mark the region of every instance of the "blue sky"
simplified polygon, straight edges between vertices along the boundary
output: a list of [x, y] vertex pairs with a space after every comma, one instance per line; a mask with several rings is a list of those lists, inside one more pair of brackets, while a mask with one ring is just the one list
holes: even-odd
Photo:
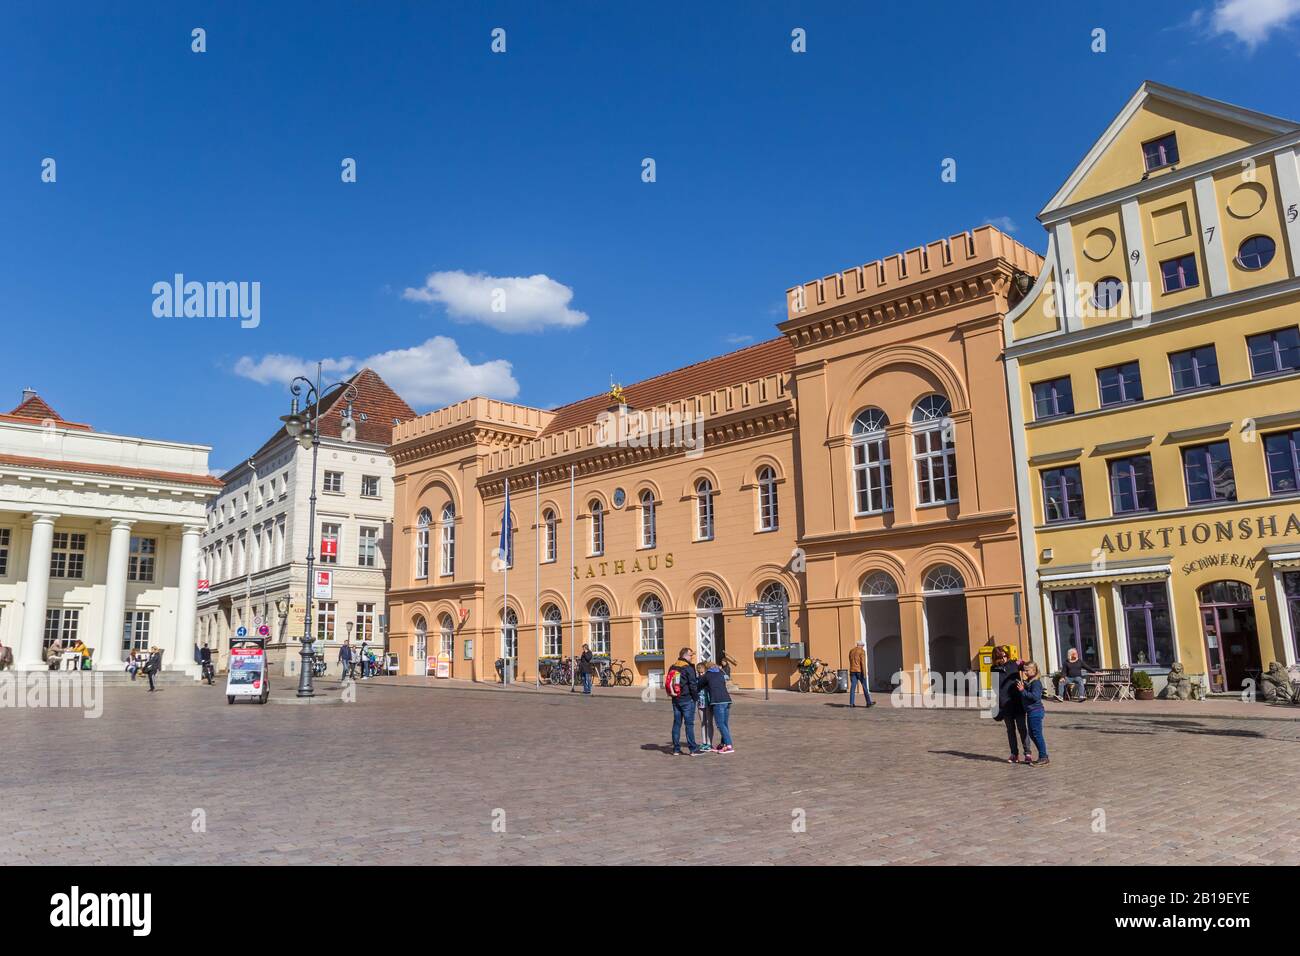
[[[320, 357], [342, 374], [371, 356], [421, 412], [475, 390], [549, 407], [771, 336], [790, 285], [993, 220], [1041, 252], [1046, 236], [1033, 218], [1143, 78], [1295, 118], [1300, 0], [1056, 4], [878, 3], [849, 3], [60, 3], [7, 0], [0, 13], [0, 298], [5, 308], [0, 373], [6, 410], [30, 384], [67, 417], [110, 431], [213, 444], [213, 467], [232, 465], [263, 441], [288, 403], [283, 376]], [[243, 329], [236, 318], [156, 318], [152, 286], [179, 273], [191, 280], [260, 282], [260, 325]], [[506, 30], [506, 53], [491, 53], [491, 30]], [[791, 52], [792, 29], [806, 30], [807, 53]], [[957, 182], [941, 182], [940, 163], [957, 160]], [[191, 52], [193, 28], [206, 30], [206, 53]], [[341, 182], [341, 162], [356, 160], [357, 182]], [[505, 289], [505, 312], [488, 308], [492, 289]], [[40, 181], [44, 158], [56, 160], [56, 182]], [[1106, 29], [1106, 53], [1091, 52], [1096, 27]], [[654, 158], [656, 182], [642, 182], [643, 158]]]

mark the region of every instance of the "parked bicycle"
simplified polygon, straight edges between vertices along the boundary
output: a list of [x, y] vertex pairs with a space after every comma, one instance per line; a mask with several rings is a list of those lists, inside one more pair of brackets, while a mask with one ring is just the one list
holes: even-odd
[[823, 660], [817, 659], [805, 658], [798, 666], [800, 676], [796, 685], [797, 691], [804, 692], [834, 693], [838, 692], [838, 677]]
[[607, 663], [601, 679], [601, 686], [631, 686], [634, 679], [633, 671], [625, 665], [625, 660], [612, 660]]

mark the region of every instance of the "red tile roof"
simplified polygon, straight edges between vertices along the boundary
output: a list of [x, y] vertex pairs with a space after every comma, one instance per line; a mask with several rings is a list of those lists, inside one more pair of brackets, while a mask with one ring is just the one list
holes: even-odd
[[[788, 338], [779, 337], [656, 376], [623, 388], [630, 407], [647, 408], [683, 399], [717, 388], [738, 384], [793, 369], [795, 364], [794, 352]], [[547, 435], [596, 421], [600, 413], [608, 409], [612, 401], [606, 392], [555, 409], [555, 416], [542, 434]]]
[[36, 422], [41, 423], [52, 422], [62, 427], [76, 429], [91, 430], [91, 426], [86, 424], [70, 422], [62, 418], [56, 411], [37, 395], [33, 393], [16, 407], [6, 414], [0, 414], [0, 420], [11, 420], [25, 422]]
[[207, 488], [220, 488], [224, 485], [220, 480], [210, 476], [106, 465], [74, 461], [64, 461], [4, 454], [0, 454], [0, 466], [7, 465], [28, 468], [36, 468], [85, 474], [194, 485]]

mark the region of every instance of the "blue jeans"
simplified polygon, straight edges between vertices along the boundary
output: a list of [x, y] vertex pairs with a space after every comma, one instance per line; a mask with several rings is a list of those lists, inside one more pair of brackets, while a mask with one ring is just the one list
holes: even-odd
[[693, 699], [685, 698], [677, 698], [672, 701], [673, 712], [672, 747], [674, 752], [681, 752], [680, 740], [682, 725], [685, 725], [689, 749], [693, 752], [698, 749], [695, 734], [694, 723], [696, 707], [696, 703]]
[[1062, 677], [1058, 683], [1058, 695], [1064, 699], [1066, 698], [1066, 691], [1069, 684], [1075, 684], [1078, 689], [1078, 699], [1082, 700], [1086, 700], [1086, 682], [1084, 677]]
[[[1043, 733], [1043, 724], [1045, 713], [1044, 709], [1037, 709], [1028, 712], [1027, 719], [1029, 736], [1032, 740], [1037, 751], [1038, 759], [1046, 759], [1048, 754]], [[1026, 747], [1026, 756], [1028, 756], [1028, 747]]]
[[592, 676], [590, 672], [586, 672], [581, 675], [582, 676], [583, 694], [591, 694], [592, 688]]
[[849, 706], [855, 706], [857, 685], [861, 685], [866, 701], [868, 705], [873, 704], [866, 680], [865, 675], [855, 672], [850, 672], [850, 697]]
[[713, 721], [721, 738], [722, 746], [732, 746], [732, 739], [729, 728], [729, 712], [731, 701], [712, 704]]

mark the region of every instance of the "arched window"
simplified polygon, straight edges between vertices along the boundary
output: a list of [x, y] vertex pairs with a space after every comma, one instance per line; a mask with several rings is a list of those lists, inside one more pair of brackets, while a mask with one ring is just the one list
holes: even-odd
[[563, 646], [563, 637], [562, 616], [558, 607], [553, 604], [546, 604], [543, 609], [543, 655], [558, 657], [562, 654]]
[[608, 605], [602, 600], [597, 599], [589, 606], [588, 631], [588, 642], [594, 654], [610, 654], [610, 613]]
[[656, 544], [656, 517], [655, 513], [656, 505], [653, 492], [648, 489], [641, 493], [640, 497], [641, 515], [641, 548], [654, 548]]
[[594, 499], [589, 502], [589, 509], [591, 517], [591, 532], [590, 547], [592, 556], [598, 556], [604, 554], [604, 513], [602, 504], [599, 499]]
[[417, 673], [423, 674], [426, 665], [427, 653], [427, 622], [423, 616], [416, 616], [413, 621], [414, 639], [412, 651]]
[[724, 608], [723, 602], [717, 592], [711, 588], [706, 588], [699, 593], [697, 597], [696, 604], [697, 610], [702, 612], [711, 613], [721, 612]]
[[702, 478], [695, 484], [697, 525], [696, 534], [697, 540], [706, 541], [714, 539], [714, 532], [713, 487], [708, 479]]
[[516, 659], [518, 655], [518, 622], [516, 612], [511, 608], [507, 608], [502, 614], [501, 641], [501, 656], [506, 659]]
[[427, 509], [421, 509], [418, 514], [417, 521], [415, 567], [415, 578], [420, 579], [427, 579], [429, 575], [429, 529], [432, 522], [431, 512]]
[[782, 611], [777, 621], [771, 621], [764, 619], [761, 624], [761, 646], [766, 647], [788, 646], [789, 642], [789, 603], [787, 591], [780, 582], [771, 582], [764, 587], [760, 593], [760, 602], [781, 605]]
[[542, 541], [542, 562], [547, 563], [554, 563], [557, 559], [557, 519], [555, 511], [548, 508], [543, 512]]
[[758, 471], [758, 497], [759, 531], [772, 531], [777, 530], [779, 523], [778, 497], [776, 473], [771, 467], [765, 466]]
[[890, 575], [882, 571], [876, 571], [867, 576], [863, 581], [861, 586], [860, 595], [863, 599], [896, 598], [898, 593], [897, 584]]
[[938, 564], [928, 570], [923, 579], [923, 592], [928, 593], [959, 593], [964, 591], [965, 585], [962, 575], [952, 566], [945, 564]]
[[443, 614], [439, 619], [440, 645], [439, 650], [441, 654], [445, 654], [450, 657], [454, 657], [454, 646], [455, 624], [450, 614]]
[[441, 576], [453, 576], [455, 572], [455, 512], [454, 505], [449, 502], [443, 508], [441, 514], [440, 570]]
[[640, 603], [640, 654], [664, 653], [664, 637], [663, 606], [658, 597], [649, 593], [643, 597]]
[[870, 407], [860, 412], [855, 418], [852, 431], [855, 498], [855, 512], [860, 515], [892, 511], [892, 472], [888, 439], [885, 429], [889, 423], [887, 415], [880, 408]]
[[932, 394], [917, 402], [912, 414], [914, 453], [918, 491], [918, 506], [955, 502], [958, 497], [955, 453], [953, 441], [953, 426], [950, 417], [951, 408], [947, 399], [940, 395]]

